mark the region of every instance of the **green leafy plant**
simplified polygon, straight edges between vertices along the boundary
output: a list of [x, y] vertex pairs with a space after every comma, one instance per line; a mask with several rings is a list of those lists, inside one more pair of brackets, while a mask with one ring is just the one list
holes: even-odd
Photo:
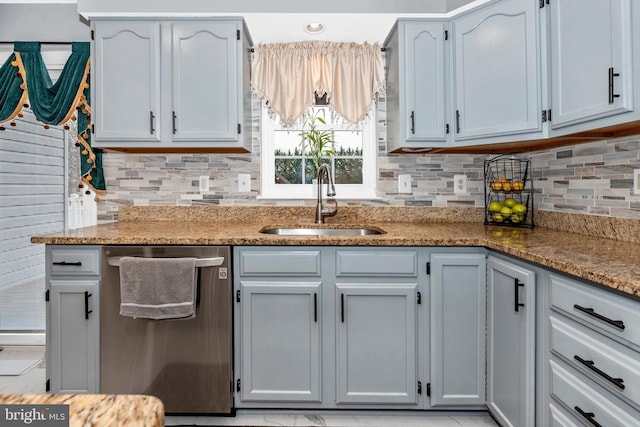
[[305, 156], [313, 161], [315, 168], [316, 172], [322, 161], [322, 157], [332, 156], [336, 156], [335, 147], [335, 141], [331, 130], [322, 130], [318, 128], [322, 125], [327, 125], [324, 116], [324, 110], [318, 108], [311, 115], [307, 116], [303, 124], [303, 130], [300, 134], [303, 138], [300, 144], [305, 153]]

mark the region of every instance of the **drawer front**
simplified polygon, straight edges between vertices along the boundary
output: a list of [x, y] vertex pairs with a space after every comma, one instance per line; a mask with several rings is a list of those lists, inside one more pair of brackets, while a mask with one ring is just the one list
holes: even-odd
[[577, 423], [565, 414], [553, 403], [549, 404], [550, 412], [550, 418], [551, 420], [549, 424], [552, 427], [578, 427]]
[[636, 346], [640, 346], [640, 303], [624, 297], [602, 290], [559, 276], [551, 275], [551, 306], [577, 317], [582, 322], [595, 326], [612, 334]]
[[360, 276], [417, 277], [417, 251], [398, 251], [382, 250], [360, 251], [338, 250], [336, 256], [336, 271], [338, 276]]
[[51, 276], [96, 275], [100, 275], [100, 247], [91, 248], [83, 247], [60, 246], [50, 248], [48, 261], [49, 265], [49, 272]]
[[601, 384], [614, 394], [640, 407], [640, 354], [591, 330], [555, 316], [551, 316], [551, 350], [563, 358], [586, 376]]
[[284, 250], [262, 251], [243, 250], [239, 252], [240, 272], [240, 276], [320, 276], [321, 272], [321, 256], [320, 251], [314, 250], [309, 251], [295, 250]]
[[598, 425], [610, 427], [631, 427], [640, 426], [640, 413], [629, 408], [624, 408], [608, 399], [572, 374], [553, 360], [550, 360], [551, 370], [551, 395], [560, 401], [578, 420], [588, 425]]

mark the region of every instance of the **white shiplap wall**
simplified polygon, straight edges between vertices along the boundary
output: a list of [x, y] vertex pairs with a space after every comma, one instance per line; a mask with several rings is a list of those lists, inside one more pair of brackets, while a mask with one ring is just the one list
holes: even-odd
[[53, 127], [46, 131], [30, 112], [25, 112], [24, 118], [16, 121], [17, 126], [13, 127], [6, 124], [7, 130], [0, 132], [0, 291], [20, 284], [35, 280], [44, 276], [44, 245], [30, 243], [29, 237], [63, 230], [65, 222], [65, 192], [66, 186], [65, 147], [64, 130]]

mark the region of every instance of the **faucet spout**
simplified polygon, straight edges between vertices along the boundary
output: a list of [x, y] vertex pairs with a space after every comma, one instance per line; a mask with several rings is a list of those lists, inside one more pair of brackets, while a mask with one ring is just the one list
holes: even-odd
[[316, 218], [316, 223], [320, 224], [324, 223], [324, 216], [334, 216], [337, 212], [337, 203], [334, 199], [333, 202], [334, 206], [330, 208], [326, 208], [323, 206], [322, 193], [323, 174], [326, 178], [327, 182], [327, 196], [332, 197], [336, 195], [335, 188], [331, 174], [330, 168], [328, 164], [324, 163], [318, 167], [317, 184], [317, 195]]

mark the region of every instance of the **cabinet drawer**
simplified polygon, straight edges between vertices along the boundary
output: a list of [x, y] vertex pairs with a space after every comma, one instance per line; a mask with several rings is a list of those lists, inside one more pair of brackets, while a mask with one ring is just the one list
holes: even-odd
[[551, 316], [551, 347], [553, 352], [560, 356], [586, 376], [601, 384], [614, 394], [640, 406], [640, 354], [609, 339], [596, 332], [559, 317]]
[[61, 247], [52, 247], [50, 250], [50, 255], [48, 259], [49, 267], [49, 272], [51, 276], [89, 275], [100, 275], [100, 247], [93, 248], [81, 247]]
[[240, 276], [287, 276], [291, 275], [300, 276], [320, 276], [321, 272], [321, 256], [320, 251], [284, 250], [262, 251], [243, 250], [239, 252]]
[[563, 404], [576, 418], [589, 425], [614, 426], [625, 427], [640, 426], [640, 413], [629, 408], [628, 409], [616, 404], [589, 386], [553, 360], [550, 360], [551, 372], [551, 394]]
[[578, 427], [578, 424], [572, 420], [558, 408], [555, 404], [551, 403], [549, 406], [550, 410], [550, 421], [549, 425], [552, 427]]
[[417, 277], [417, 251], [396, 251], [382, 250], [360, 251], [350, 251], [338, 250], [336, 256], [336, 271], [338, 276], [372, 276]]
[[551, 275], [551, 303], [552, 307], [570, 314], [578, 318], [581, 322], [595, 326], [629, 342], [636, 346], [640, 346], [640, 303], [616, 294], [588, 286], [577, 281], [554, 275]]

